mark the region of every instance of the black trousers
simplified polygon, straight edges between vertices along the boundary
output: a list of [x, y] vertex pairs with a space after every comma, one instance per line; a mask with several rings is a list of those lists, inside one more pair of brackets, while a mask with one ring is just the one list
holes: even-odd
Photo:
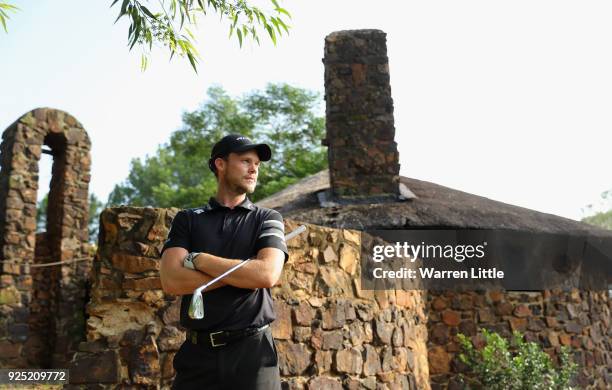
[[213, 348], [202, 343], [194, 344], [187, 338], [175, 356], [173, 363], [176, 372], [176, 376], [172, 388], [178, 390], [198, 389], [215, 390], [251, 390], [281, 390], [277, 353], [270, 327], [258, 333], [238, 340], [227, 345]]

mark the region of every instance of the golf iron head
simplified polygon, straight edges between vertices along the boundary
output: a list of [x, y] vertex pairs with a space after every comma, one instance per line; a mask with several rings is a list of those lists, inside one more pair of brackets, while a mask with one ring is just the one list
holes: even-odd
[[[188, 314], [191, 319], [204, 319], [204, 309], [202, 292], [208, 287], [247, 263], [252, 259], [246, 259], [240, 263], [213, 279], [209, 282], [201, 286], [194, 291], [188, 311]], [[305, 231], [307, 226], [302, 225], [285, 236], [285, 241], [288, 241]]]

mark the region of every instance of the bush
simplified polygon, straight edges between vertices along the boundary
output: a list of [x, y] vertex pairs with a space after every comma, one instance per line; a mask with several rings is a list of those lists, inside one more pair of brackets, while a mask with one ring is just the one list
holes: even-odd
[[571, 389], [570, 380], [577, 370], [577, 365], [571, 360], [569, 349], [562, 347], [559, 356], [559, 366], [555, 367], [549, 355], [541, 350], [540, 346], [533, 342], [525, 342], [523, 336], [520, 332], [514, 332], [511, 344], [497, 333], [481, 329], [484, 340], [484, 347], [479, 349], [475, 348], [470, 339], [462, 334], [457, 334], [462, 350], [458, 358], [468, 366], [474, 377], [462, 378], [469, 388], [502, 389]]

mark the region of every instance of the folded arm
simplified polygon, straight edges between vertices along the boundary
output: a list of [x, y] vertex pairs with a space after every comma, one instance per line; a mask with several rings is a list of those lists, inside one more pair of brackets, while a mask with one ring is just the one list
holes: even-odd
[[[164, 250], [161, 260], [160, 276], [163, 290], [165, 293], [175, 295], [183, 295], [192, 294], [194, 290], [213, 279], [214, 277], [209, 274], [183, 267], [183, 258], [188, 254], [187, 250], [181, 247], [172, 247]], [[208, 287], [206, 292], [226, 285], [223, 281], [219, 281]]]
[[[271, 247], [267, 247], [259, 250], [256, 257], [251, 259], [248, 263], [228, 275], [222, 279], [225, 284], [241, 288], [247, 288], [251, 289], [262, 288], [269, 288], [277, 284], [280, 278], [285, 259], [285, 255], [283, 251], [279, 249]], [[206, 253], [202, 253], [194, 259], [194, 265], [196, 269], [210, 276], [215, 277], [220, 275], [229, 269], [243, 261], [240, 259], [229, 259], [216, 256]]]

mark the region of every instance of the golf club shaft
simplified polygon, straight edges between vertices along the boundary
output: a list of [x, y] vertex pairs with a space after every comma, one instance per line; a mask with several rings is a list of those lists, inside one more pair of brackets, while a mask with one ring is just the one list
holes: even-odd
[[[200, 292], [204, 290], [224, 277], [233, 272], [244, 265], [252, 259], [246, 259], [226, 271], [200, 287], [196, 291]], [[285, 236], [285, 241], [289, 240], [300, 234], [306, 230], [306, 225], [301, 225], [293, 231]]]

